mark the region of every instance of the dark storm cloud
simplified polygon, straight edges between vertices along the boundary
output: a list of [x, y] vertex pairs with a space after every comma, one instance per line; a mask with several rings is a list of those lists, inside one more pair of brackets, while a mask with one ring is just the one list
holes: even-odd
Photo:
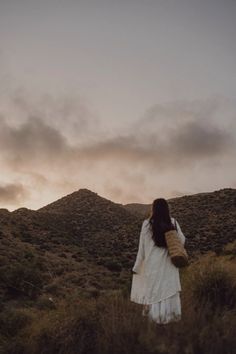
[[228, 152], [233, 145], [233, 138], [230, 132], [222, 130], [216, 127], [209, 127], [197, 122], [191, 122], [183, 126], [181, 130], [177, 134], [172, 137], [171, 146], [172, 150], [176, 148], [176, 152], [180, 153], [182, 156], [187, 155], [185, 156], [200, 158], [205, 156], [209, 157], [223, 153]]
[[[115, 137], [108, 136], [97, 142], [88, 139], [86, 143], [78, 138], [77, 145], [71, 145], [70, 140], [64, 136], [63, 129], [53, 127], [50, 120], [47, 124], [42, 117], [31, 117], [19, 126], [13, 126], [7, 123], [6, 119], [0, 118], [0, 146], [2, 154], [13, 168], [28, 168], [38, 166], [52, 168], [58, 168], [74, 166], [80, 162], [96, 163], [100, 161], [141, 164], [155, 164], [167, 169], [186, 163], [193, 164], [200, 161], [219, 157], [233, 153], [235, 146], [235, 138], [232, 124], [233, 120], [229, 116], [227, 124], [222, 124], [223, 119], [216, 117], [215, 112], [219, 110], [216, 105], [198, 102], [198, 107], [178, 104], [174, 105], [155, 107], [149, 110], [139, 122], [126, 128], [125, 132], [117, 133]], [[226, 115], [223, 121], [227, 121]]]
[[95, 112], [89, 107], [89, 104], [84, 97], [77, 95], [68, 93], [68, 94], [53, 96], [49, 94], [39, 95], [34, 95], [28, 92], [24, 89], [19, 89], [10, 90], [6, 94], [5, 101], [0, 96], [0, 102], [2, 107], [7, 104], [10, 109], [10, 118], [8, 110], [5, 114], [7, 120], [12, 122], [16, 126], [28, 121], [31, 118], [39, 118], [44, 124], [61, 131], [64, 136], [70, 139], [71, 143], [75, 143], [79, 136], [80, 139], [87, 137], [94, 128], [95, 124], [98, 132], [100, 126]]
[[116, 137], [84, 148], [83, 151], [85, 157], [98, 159], [103, 157], [110, 158], [114, 158], [121, 161], [128, 161], [136, 163], [156, 163], [160, 166], [165, 167], [175, 167], [186, 162], [193, 163], [202, 159], [209, 159], [222, 156], [229, 153], [233, 152], [235, 144], [233, 133], [216, 127], [209, 127], [197, 122], [189, 122], [176, 129], [172, 129], [155, 133], [151, 132], [139, 135], [134, 133], [121, 137]]
[[0, 199], [2, 204], [2, 202], [11, 203], [16, 203], [21, 202], [27, 199], [28, 196], [29, 198], [29, 193], [24, 187], [22, 184], [6, 184], [8, 185], [0, 186]]
[[[60, 194], [77, 189], [79, 185], [93, 185], [95, 179], [107, 196], [115, 200], [121, 199], [125, 202], [141, 200], [146, 203], [145, 196], [150, 195], [150, 185], [153, 190], [159, 188], [171, 197], [183, 194], [183, 189], [187, 195], [189, 186], [186, 187], [186, 181], [190, 180], [187, 175], [191, 175], [191, 169], [196, 167], [209, 174], [209, 166], [214, 166], [214, 173], [218, 173], [223, 168], [226, 177], [232, 175], [232, 168], [234, 164], [236, 143], [235, 138], [235, 107], [229, 107], [228, 102], [196, 101], [198, 102], [176, 102], [163, 105], [156, 105], [147, 110], [141, 119], [134, 123], [126, 124], [123, 130], [105, 134], [105, 126], [103, 133], [94, 127], [84, 140], [78, 132], [77, 140], [71, 140], [69, 134], [64, 134], [64, 126], [57, 125], [51, 120], [45, 120], [45, 116], [32, 115], [27, 105], [22, 111], [24, 119], [11, 120], [10, 115], [0, 116], [0, 135], [1, 167], [7, 177], [16, 174], [24, 181], [24, 186], [13, 184], [1, 188], [2, 202], [19, 204], [26, 196], [28, 191], [33, 195], [55, 190]], [[169, 182], [170, 190], [165, 187]]]
[[53, 159], [61, 157], [66, 152], [67, 148], [66, 140], [60, 132], [46, 124], [43, 120], [37, 117], [32, 117], [18, 127], [13, 127], [7, 124], [6, 120], [1, 117], [0, 124], [0, 143], [1, 153], [10, 163], [15, 165], [15, 167], [22, 165], [23, 166], [33, 163], [38, 163], [44, 159], [49, 162]]
[[134, 131], [140, 135], [140, 141], [144, 142], [150, 147], [152, 151], [158, 152], [162, 156], [164, 161], [173, 160], [177, 158], [178, 162], [182, 162], [194, 160], [209, 159], [222, 156], [233, 153], [236, 146], [235, 134], [236, 130], [236, 109], [234, 104], [226, 99], [211, 99], [203, 101], [183, 102], [178, 102], [168, 103], [164, 105], [156, 105], [152, 107], [147, 111], [142, 119], [135, 123]]

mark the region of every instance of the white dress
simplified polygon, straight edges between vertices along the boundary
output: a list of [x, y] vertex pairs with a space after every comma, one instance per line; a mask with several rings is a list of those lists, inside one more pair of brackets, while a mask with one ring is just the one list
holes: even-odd
[[[149, 219], [144, 219], [140, 233], [139, 246], [135, 263], [132, 270], [138, 274], [133, 274], [132, 281], [130, 299], [132, 301], [141, 304], [149, 305], [149, 311], [148, 316], [157, 323], [167, 323], [171, 321], [181, 320], [181, 304], [180, 297], [181, 287], [179, 274], [179, 270], [171, 261], [167, 248], [159, 247], [156, 246], [152, 238], [152, 231], [149, 223]], [[185, 237], [177, 221], [176, 220], [177, 229], [177, 233], [183, 245], [185, 242]], [[174, 224], [175, 219], [171, 216], [171, 220]]]

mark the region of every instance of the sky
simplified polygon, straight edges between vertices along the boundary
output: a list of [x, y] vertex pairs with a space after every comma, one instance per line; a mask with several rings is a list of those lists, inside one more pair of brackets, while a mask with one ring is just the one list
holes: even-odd
[[117, 203], [150, 203], [157, 197], [170, 198], [227, 188], [236, 188], [236, 40], [236, 0], [4, 0], [0, 0], [0, 207], [11, 211], [21, 207], [37, 209], [81, 188], [86, 188]]

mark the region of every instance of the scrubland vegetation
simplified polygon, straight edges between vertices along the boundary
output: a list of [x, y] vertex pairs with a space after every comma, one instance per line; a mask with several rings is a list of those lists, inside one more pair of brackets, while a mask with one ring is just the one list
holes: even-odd
[[191, 262], [189, 267], [181, 270], [181, 285], [182, 318], [180, 322], [172, 323], [162, 326], [149, 321], [147, 317], [142, 317], [142, 307], [129, 301], [132, 276], [131, 271], [137, 253], [140, 230], [144, 217], [150, 209], [150, 205], [130, 205], [126, 207], [103, 198], [88, 190], [82, 189], [60, 199], [38, 210], [31, 210], [23, 208], [10, 212], [6, 209], [0, 209], [0, 354], [161, 354], [232, 354], [236, 352], [236, 243], [235, 239], [236, 227], [236, 189], [226, 189], [214, 192], [181, 197], [170, 200], [171, 212], [178, 220], [186, 237], [186, 247], [190, 255]]
[[[170, 323], [163, 326], [150, 322], [148, 318], [141, 315], [141, 305], [130, 302], [129, 297], [131, 281], [131, 273], [128, 281], [119, 288], [105, 291], [91, 287], [81, 291], [75, 286], [68, 292], [57, 292], [53, 287], [44, 289], [42, 286], [44, 279], [40, 277], [42, 271], [36, 261], [32, 262], [32, 267], [28, 268], [25, 260], [15, 268], [10, 267], [0, 274], [5, 300], [2, 304], [0, 319], [0, 325], [1, 335], [0, 340], [2, 353], [10, 354], [86, 354], [110, 354], [143, 353], [164, 354], [234, 354], [236, 347], [236, 338], [235, 334], [236, 318], [236, 242], [226, 245], [220, 254], [210, 252], [198, 258], [187, 268], [181, 270], [181, 276], [182, 290], [181, 294], [182, 306], [182, 321], [175, 323]], [[35, 285], [35, 291], [30, 290], [30, 284]], [[14, 284], [22, 290], [17, 292], [14, 288]]]

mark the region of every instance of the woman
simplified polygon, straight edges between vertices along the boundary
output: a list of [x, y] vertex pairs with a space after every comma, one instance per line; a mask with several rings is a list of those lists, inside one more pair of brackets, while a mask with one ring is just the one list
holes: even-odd
[[178, 223], [174, 218], [170, 216], [168, 204], [166, 200], [162, 198], [153, 200], [151, 216], [143, 221], [140, 236], [138, 252], [135, 263], [132, 269], [133, 273], [130, 300], [137, 303], [144, 305], [143, 311], [143, 315], [148, 315], [151, 320], [161, 324], [173, 321], [179, 321], [181, 318], [181, 308], [180, 295], [181, 287], [179, 274], [179, 270], [176, 266], [172, 264], [168, 251], [165, 239], [165, 232], [171, 229], [175, 228], [180, 239], [183, 245], [185, 242], [185, 237]]

